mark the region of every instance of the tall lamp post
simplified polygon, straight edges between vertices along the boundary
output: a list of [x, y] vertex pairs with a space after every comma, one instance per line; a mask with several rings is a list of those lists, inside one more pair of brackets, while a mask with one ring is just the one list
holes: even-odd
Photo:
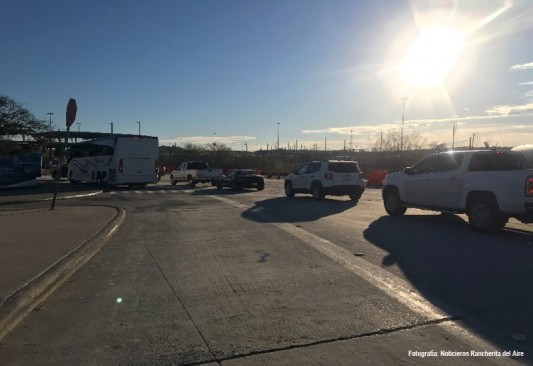
[[139, 121], [137, 121], [138, 127], [138, 135], [142, 134], [141, 133], [141, 122]]
[[52, 158], [52, 154], [51, 139], [52, 126], [52, 122], [51, 118], [54, 113], [52, 112], [48, 112], [45, 114], [49, 115], [49, 151], [49, 157], [50, 161]]
[[280, 122], [277, 122], [277, 150], [279, 150], [279, 130]]
[[108, 123], [110, 124], [111, 128], [111, 134], [113, 134], [113, 122]]
[[407, 97], [403, 97], [405, 98], [402, 98], [403, 104], [402, 119], [401, 134], [400, 147], [400, 151], [403, 151], [403, 140], [404, 126], [405, 108], [405, 103], [408, 98]]
[[[78, 126], [78, 132], [80, 132], [80, 128], [81, 122], [76, 122], [76, 123]], [[75, 137], [75, 143], [77, 143], [77, 137]]]

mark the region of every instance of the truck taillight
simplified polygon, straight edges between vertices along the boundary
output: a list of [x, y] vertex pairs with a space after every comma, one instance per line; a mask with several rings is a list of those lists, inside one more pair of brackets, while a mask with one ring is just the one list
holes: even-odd
[[159, 164], [157, 158], [155, 161], [155, 173], [158, 174], [159, 172]]
[[123, 163], [123, 159], [121, 159], [119, 160], [118, 169], [119, 173], [123, 173], [124, 167]]
[[533, 196], [533, 176], [531, 176], [526, 179], [526, 185], [525, 194], [528, 196]]
[[325, 179], [333, 179], [333, 174], [328, 172], [329, 173], [325, 173], [324, 175]]

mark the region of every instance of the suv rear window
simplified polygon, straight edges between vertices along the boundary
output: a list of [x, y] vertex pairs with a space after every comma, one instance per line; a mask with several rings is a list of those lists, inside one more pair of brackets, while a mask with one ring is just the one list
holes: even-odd
[[328, 164], [328, 170], [338, 173], [359, 173], [359, 168], [356, 162], [332, 162]]
[[522, 154], [502, 153], [490, 153], [488, 154], [479, 154], [472, 156], [469, 167], [469, 171], [500, 171], [521, 170], [525, 168], [526, 159]]

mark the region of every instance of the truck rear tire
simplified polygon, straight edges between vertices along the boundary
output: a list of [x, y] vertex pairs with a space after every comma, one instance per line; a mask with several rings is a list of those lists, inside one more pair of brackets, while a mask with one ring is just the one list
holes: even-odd
[[504, 227], [508, 220], [508, 217], [500, 212], [497, 202], [493, 197], [485, 196], [479, 196], [472, 199], [468, 206], [468, 212], [467, 212], [471, 229], [477, 232], [486, 233], [501, 231]]

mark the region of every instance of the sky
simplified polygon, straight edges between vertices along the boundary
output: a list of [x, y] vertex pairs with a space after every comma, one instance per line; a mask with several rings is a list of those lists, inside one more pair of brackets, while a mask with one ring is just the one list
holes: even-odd
[[235, 150], [246, 149], [250, 151], [275, 147], [278, 141], [281, 148], [370, 149], [390, 133], [419, 136], [421, 143], [463, 146], [514, 146], [533, 142], [533, 0], [406, 1], [398, 0], [351, 1], [339, 0], [76, 0], [3, 0], [0, 32], [3, 36], [0, 63], [0, 93], [16, 100], [41, 120], [51, 121], [55, 129], [65, 130], [65, 112], [68, 99], [76, 98], [78, 109], [74, 131], [109, 132], [113, 123], [114, 133], [131, 133], [158, 136], [161, 145], [223, 143]]

